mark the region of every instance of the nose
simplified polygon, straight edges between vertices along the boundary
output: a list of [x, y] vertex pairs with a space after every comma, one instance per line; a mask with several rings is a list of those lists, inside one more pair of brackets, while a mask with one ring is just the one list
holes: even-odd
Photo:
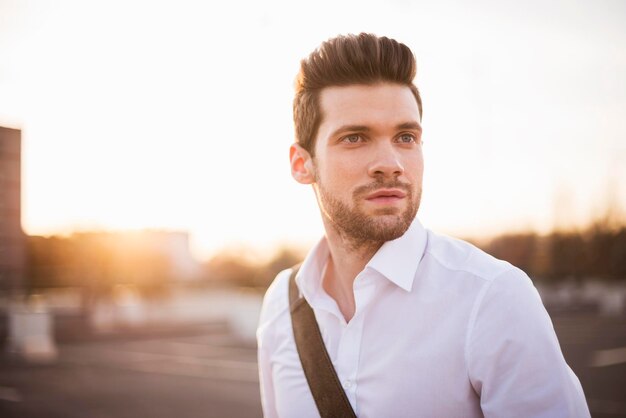
[[376, 153], [368, 168], [368, 174], [372, 177], [396, 178], [404, 173], [404, 167], [398, 152], [391, 143], [384, 143], [377, 147], [376, 148]]

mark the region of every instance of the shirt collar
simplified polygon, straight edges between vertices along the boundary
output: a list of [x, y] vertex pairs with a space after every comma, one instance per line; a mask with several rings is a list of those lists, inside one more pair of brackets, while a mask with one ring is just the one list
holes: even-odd
[[388, 241], [379, 249], [366, 266], [380, 273], [393, 283], [407, 291], [411, 291], [418, 266], [422, 258], [426, 246], [427, 236], [426, 231], [417, 218], [416, 218], [404, 235], [392, 241]]
[[296, 282], [301, 294], [311, 303], [321, 287], [322, 281], [321, 279], [328, 259], [329, 253], [328, 245], [325, 237], [323, 237], [309, 252], [301, 266], [296, 277]]
[[[407, 291], [411, 291], [418, 266], [426, 247], [427, 236], [426, 231], [417, 218], [416, 218], [404, 235], [394, 240], [385, 242], [365, 266], [376, 271], [398, 286]], [[325, 236], [313, 247], [304, 261], [296, 278], [298, 286], [305, 298], [310, 301], [317, 295], [321, 287], [321, 277], [328, 259], [329, 251]]]

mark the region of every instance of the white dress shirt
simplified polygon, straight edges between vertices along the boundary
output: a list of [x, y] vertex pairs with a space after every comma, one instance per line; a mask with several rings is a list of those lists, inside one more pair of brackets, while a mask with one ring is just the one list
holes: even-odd
[[[526, 274], [508, 263], [496, 259], [467, 243], [426, 231], [417, 219], [402, 237], [384, 244], [357, 276], [353, 285], [356, 307], [354, 317], [347, 323], [334, 300], [324, 291], [321, 279], [329, 254], [326, 240], [322, 239], [306, 258], [296, 278], [301, 292], [313, 309], [328, 353], [355, 413], [360, 417], [507, 417], [590, 417], [580, 383], [564, 360], [552, 324], [536, 290]], [[262, 404], [265, 417], [319, 417], [298, 356], [293, 336], [288, 297], [288, 282], [290, 271], [282, 271], [266, 293], [257, 334]]]

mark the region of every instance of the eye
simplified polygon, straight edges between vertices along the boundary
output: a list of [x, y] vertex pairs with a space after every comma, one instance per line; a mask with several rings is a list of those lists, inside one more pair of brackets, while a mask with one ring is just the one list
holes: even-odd
[[342, 138], [341, 141], [346, 143], [350, 143], [352, 144], [360, 142], [362, 139], [361, 135], [357, 134], [351, 134]]
[[407, 133], [403, 133], [405, 134], [401, 134], [398, 138], [398, 142], [403, 143], [416, 143], [417, 141], [416, 136], [413, 134]]

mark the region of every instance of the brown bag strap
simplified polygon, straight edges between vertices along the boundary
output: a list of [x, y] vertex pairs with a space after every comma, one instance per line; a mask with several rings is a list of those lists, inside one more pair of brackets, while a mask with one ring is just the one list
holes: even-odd
[[315, 318], [313, 310], [304, 298], [300, 297], [295, 278], [301, 265], [297, 265], [292, 268], [289, 286], [289, 296], [292, 325], [296, 346], [307, 381], [321, 417], [326, 418], [341, 418], [356, 417], [351, 405], [341, 385], [323, 341], [320, 330]]

